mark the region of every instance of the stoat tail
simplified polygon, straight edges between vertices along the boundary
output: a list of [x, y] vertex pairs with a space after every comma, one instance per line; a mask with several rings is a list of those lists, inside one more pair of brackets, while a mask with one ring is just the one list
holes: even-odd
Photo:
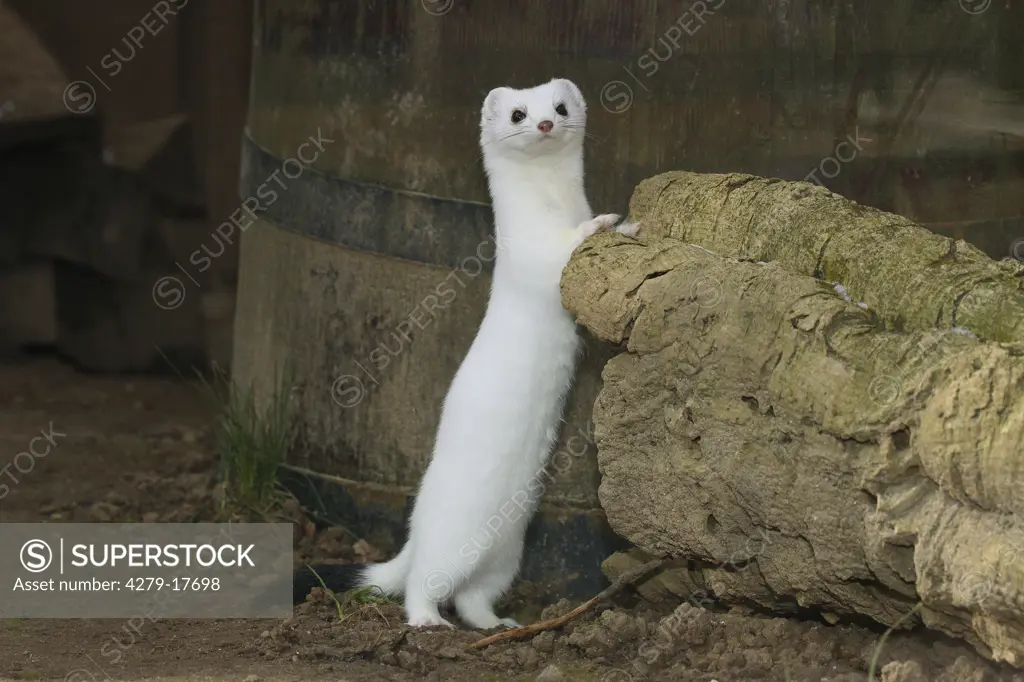
[[293, 604], [302, 603], [314, 587], [326, 587], [335, 593], [340, 594], [356, 588], [374, 586], [386, 595], [397, 596], [403, 593], [411, 557], [411, 552], [408, 543], [392, 561], [379, 564], [323, 564], [304, 567], [295, 571], [293, 575]]
[[392, 596], [398, 596], [403, 594], [407, 577], [410, 571], [412, 554], [411, 545], [408, 541], [398, 555], [389, 562], [378, 564], [367, 564], [361, 575], [361, 585], [377, 587], [384, 594]]

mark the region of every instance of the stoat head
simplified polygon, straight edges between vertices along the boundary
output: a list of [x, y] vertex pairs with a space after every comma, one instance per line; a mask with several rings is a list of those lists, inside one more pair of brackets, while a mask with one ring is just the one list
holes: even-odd
[[481, 112], [481, 131], [480, 142], [485, 158], [508, 157], [527, 159], [581, 150], [586, 127], [586, 104], [578, 87], [568, 79], [554, 79], [549, 82], [532, 88], [519, 90], [507, 87], [494, 88], [486, 97]]

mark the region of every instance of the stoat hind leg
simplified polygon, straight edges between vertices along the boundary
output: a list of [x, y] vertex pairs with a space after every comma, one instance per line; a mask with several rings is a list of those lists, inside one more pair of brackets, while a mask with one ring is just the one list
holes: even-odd
[[518, 623], [510, 618], [500, 618], [495, 614], [494, 604], [509, 588], [518, 572], [522, 557], [524, 538], [524, 529], [514, 528], [506, 537], [498, 538], [495, 544], [478, 569], [455, 596], [455, 606], [460, 619], [471, 627], [478, 629], [492, 629], [500, 626], [511, 627], [519, 627]]

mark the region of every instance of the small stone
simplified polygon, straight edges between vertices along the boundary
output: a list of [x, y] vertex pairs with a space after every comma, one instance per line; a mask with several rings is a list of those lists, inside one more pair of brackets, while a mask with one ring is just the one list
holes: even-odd
[[90, 508], [88, 513], [90, 521], [99, 522], [108, 522], [112, 521], [117, 511], [110, 503], [104, 502], [96, 502]]
[[290, 518], [304, 518], [303, 510], [300, 503], [294, 497], [287, 497], [281, 505], [283, 513]]
[[773, 664], [773, 660], [769, 651], [765, 649], [752, 649], [745, 652], [746, 664], [748, 670], [753, 670], [770, 672]]
[[541, 614], [541, 620], [545, 620], [559, 617], [566, 614], [573, 609], [574, 605], [567, 599], [562, 598], [556, 603], [548, 606], [544, 608]]
[[515, 654], [520, 667], [525, 670], [529, 670], [536, 669], [539, 664], [539, 654], [535, 648], [528, 646], [521, 646], [516, 649]]
[[261, 678], [255, 674], [250, 674], [243, 679], [243, 682], [261, 682]]
[[544, 653], [550, 653], [554, 650], [555, 638], [554, 632], [550, 631], [545, 631], [534, 637], [532, 641], [532, 646], [538, 651]]
[[181, 471], [189, 473], [198, 473], [206, 471], [212, 467], [212, 461], [202, 452], [194, 451], [187, 453], [181, 457]]
[[457, 660], [465, 657], [463, 652], [456, 648], [451, 646], [446, 646], [439, 648], [435, 655], [439, 658], [453, 660]]
[[400, 668], [407, 670], [414, 670], [416, 666], [416, 656], [410, 652], [402, 650], [397, 653], [398, 664]]
[[261, 639], [267, 639], [271, 637], [271, 634], [269, 630], [263, 630], [260, 636]]
[[928, 682], [921, 665], [916, 661], [892, 661], [884, 666], [881, 671], [881, 678], [882, 682]]
[[556, 665], [552, 664], [546, 667], [535, 679], [535, 682], [563, 682], [565, 677], [561, 670]]
[[352, 545], [352, 549], [357, 557], [364, 558], [371, 561], [378, 560], [384, 555], [375, 547], [363, 539], [359, 539]]
[[850, 673], [846, 673], [833, 677], [824, 678], [821, 682], [864, 682], [864, 673], [862, 672], [856, 673], [852, 672]]
[[957, 682], [992, 682], [995, 678], [993, 674], [974, 663], [966, 656], [958, 656], [953, 665], [947, 669], [942, 677], [944, 679], [954, 680]]

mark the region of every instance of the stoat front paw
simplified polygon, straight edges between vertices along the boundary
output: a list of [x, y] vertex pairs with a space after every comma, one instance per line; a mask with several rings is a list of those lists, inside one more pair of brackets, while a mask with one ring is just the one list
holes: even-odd
[[619, 220], [620, 216], [616, 214], [602, 214], [580, 224], [577, 228], [580, 242], [581, 241], [594, 234], [600, 231], [611, 229]]
[[597, 227], [596, 231], [600, 231], [612, 229], [615, 225], [620, 220], [621, 216], [617, 214], [603, 214], [595, 217], [590, 222], [595, 223]]
[[615, 232], [626, 235], [626, 236], [635, 237], [638, 233], [641, 226], [639, 222], [633, 222], [629, 223], [622, 223], [615, 228]]

